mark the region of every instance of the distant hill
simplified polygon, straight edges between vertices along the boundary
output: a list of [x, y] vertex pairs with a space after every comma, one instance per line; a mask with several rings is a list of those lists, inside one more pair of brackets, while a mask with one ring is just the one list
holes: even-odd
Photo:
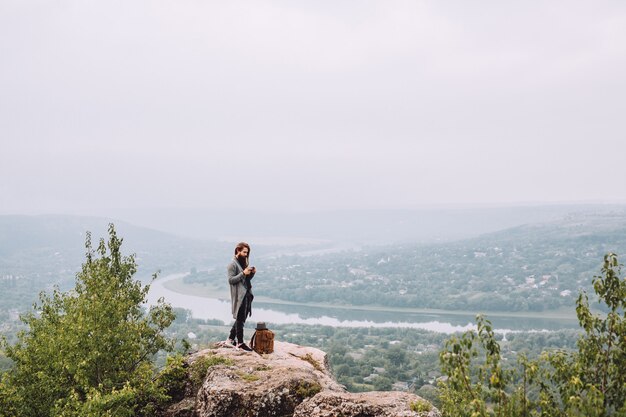
[[412, 243], [366, 247], [361, 250], [307, 257], [277, 258], [264, 268], [271, 271], [268, 278], [257, 282], [257, 294], [296, 302], [320, 302], [340, 304], [474, 311], [539, 311], [566, 308], [571, 311], [580, 288], [592, 292], [592, 277], [599, 274], [604, 254], [614, 252], [626, 260], [626, 211], [576, 213], [553, 221], [520, 226], [470, 239], [434, 244], [416, 244]]
[[35, 300], [38, 293], [43, 290], [50, 291], [54, 285], [59, 285], [63, 290], [73, 286], [75, 276], [85, 258], [85, 240], [87, 231], [91, 232], [93, 248], [97, 248], [99, 239], [107, 236], [108, 223], [114, 223], [118, 234], [123, 240], [122, 252], [127, 255], [136, 254], [139, 268], [137, 278], [147, 277], [160, 269], [163, 273], [184, 271], [194, 267], [207, 268], [219, 264], [225, 264], [231, 255], [232, 244], [186, 238], [142, 227], [138, 227], [122, 221], [104, 218], [52, 215], [44, 216], [0, 216], [0, 313], [9, 309], [25, 310]]
[[462, 207], [403, 209], [360, 209], [302, 212], [284, 211], [264, 211], [252, 209], [229, 210], [187, 209], [117, 210], [114, 215], [131, 223], [190, 237], [221, 239], [236, 236], [325, 239], [337, 242], [345, 242], [358, 246], [366, 244], [386, 244], [404, 242], [425, 242], [448, 241], [469, 238], [521, 225], [554, 221], [571, 214], [582, 213], [609, 213], [615, 211], [626, 211], [626, 205], [599, 205], [563, 204], [559, 205], [534, 205], [506, 207]]
[[612, 210], [600, 211], [589, 210], [570, 213], [552, 221], [527, 224], [483, 235], [478, 239], [502, 239], [506, 241], [525, 239], [545, 240], [550, 239], [572, 239], [590, 237], [600, 239], [608, 243], [623, 237], [626, 226], [626, 208], [617, 208]]
[[96, 247], [100, 238], [106, 238], [109, 223], [113, 223], [119, 236], [124, 239], [124, 253], [136, 253], [148, 266], [167, 268], [169, 263], [177, 263], [191, 257], [197, 258], [199, 253], [205, 253], [197, 262], [208, 263], [221, 256], [221, 250], [228, 246], [220, 242], [187, 238], [143, 227], [139, 227], [123, 221], [106, 218], [54, 215], [42, 216], [0, 216], [0, 263], [20, 254], [53, 252], [65, 256], [69, 259], [84, 259], [84, 245], [87, 232], [91, 232], [93, 246]]

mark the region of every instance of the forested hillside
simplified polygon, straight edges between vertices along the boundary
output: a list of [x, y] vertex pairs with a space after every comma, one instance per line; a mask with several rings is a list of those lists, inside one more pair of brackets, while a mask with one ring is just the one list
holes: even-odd
[[[394, 245], [382, 247], [366, 247], [361, 250], [315, 256], [285, 256], [262, 260], [266, 265], [258, 265], [264, 278], [256, 280], [256, 294], [299, 302], [321, 302], [337, 304], [366, 305], [481, 311], [540, 311], [562, 307], [572, 307], [579, 289], [591, 290], [591, 278], [598, 270], [603, 255], [609, 252], [626, 253], [626, 212], [616, 212], [612, 214], [577, 214], [552, 223], [522, 226], [468, 240], [430, 245]], [[209, 281], [222, 282], [221, 271], [205, 278]]]

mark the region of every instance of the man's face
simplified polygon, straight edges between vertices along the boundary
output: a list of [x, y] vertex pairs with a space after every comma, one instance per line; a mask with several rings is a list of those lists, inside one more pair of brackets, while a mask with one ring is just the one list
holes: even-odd
[[236, 256], [239, 258], [247, 258], [248, 256], [249, 251], [247, 247], [246, 249], [245, 246], [242, 250], [237, 252]]

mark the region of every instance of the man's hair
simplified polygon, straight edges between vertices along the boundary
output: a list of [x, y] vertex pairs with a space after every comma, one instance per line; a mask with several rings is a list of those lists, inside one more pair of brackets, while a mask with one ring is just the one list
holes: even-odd
[[245, 248], [249, 249], [248, 250], [248, 257], [250, 253], [250, 245], [245, 242], [241, 242], [239, 243], [238, 243], [235, 249], [235, 255], [237, 255], [237, 253], [241, 251]]

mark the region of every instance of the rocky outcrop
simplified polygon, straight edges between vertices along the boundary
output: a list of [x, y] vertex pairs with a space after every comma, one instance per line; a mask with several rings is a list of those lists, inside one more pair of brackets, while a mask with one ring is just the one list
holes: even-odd
[[165, 417], [267, 417], [271, 416], [328, 417], [341, 415], [346, 417], [439, 416], [437, 410], [418, 412], [410, 410], [413, 403], [431, 405], [414, 394], [395, 392], [348, 393], [333, 377], [329, 369], [325, 352], [318, 349], [275, 341], [275, 353], [264, 355], [237, 350], [225, 344], [201, 351], [189, 357], [187, 361], [192, 369], [194, 363], [208, 357], [219, 357], [221, 363], [209, 367], [199, 388], [190, 389], [191, 384], [187, 384], [186, 397], [166, 410]]
[[[293, 417], [334, 417], [338, 416], [349, 417], [409, 417], [413, 416], [434, 417], [440, 416], [439, 412], [426, 401], [413, 394], [402, 392], [393, 392], [339, 393], [338, 392], [321, 392], [315, 396], [304, 401], [296, 408]], [[420, 403], [425, 410], [421, 412], [413, 411], [411, 407], [417, 408]]]

